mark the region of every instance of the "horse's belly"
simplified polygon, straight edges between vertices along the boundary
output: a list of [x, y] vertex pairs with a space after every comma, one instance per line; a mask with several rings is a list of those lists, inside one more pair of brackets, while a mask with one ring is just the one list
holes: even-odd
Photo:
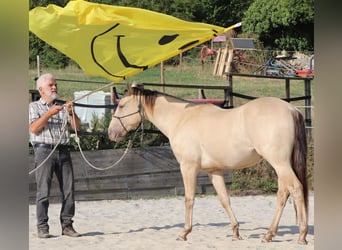
[[255, 164], [261, 161], [262, 157], [253, 149], [254, 150], [250, 150], [242, 152], [236, 152], [233, 154], [228, 153], [224, 154], [224, 153], [217, 152], [214, 154], [202, 153], [201, 162], [201, 166], [202, 170], [219, 169], [239, 169], [247, 167]]

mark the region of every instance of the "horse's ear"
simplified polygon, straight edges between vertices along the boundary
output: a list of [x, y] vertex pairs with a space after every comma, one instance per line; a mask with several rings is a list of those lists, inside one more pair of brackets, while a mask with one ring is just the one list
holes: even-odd
[[134, 89], [143, 90], [144, 88], [143, 84], [136, 83], [135, 81], [131, 84], [131, 88]]
[[129, 95], [133, 92], [130, 84], [128, 83], [125, 85], [127, 86], [127, 90], [125, 92]]

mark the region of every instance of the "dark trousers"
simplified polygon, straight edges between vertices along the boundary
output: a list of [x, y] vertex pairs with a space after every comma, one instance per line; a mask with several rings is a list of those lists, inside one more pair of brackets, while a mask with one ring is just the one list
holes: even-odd
[[[36, 204], [37, 228], [40, 229], [49, 229], [48, 220], [48, 213], [50, 190], [54, 172], [58, 181], [61, 194], [61, 199], [62, 205], [60, 213], [60, 221], [62, 228], [73, 223], [72, 219], [75, 213], [74, 186], [74, 176], [70, 153], [66, 147], [55, 151], [50, 157], [36, 172], [36, 181], [37, 185]], [[50, 153], [51, 149], [39, 147], [35, 149], [35, 165], [38, 166], [41, 162], [45, 160]]]

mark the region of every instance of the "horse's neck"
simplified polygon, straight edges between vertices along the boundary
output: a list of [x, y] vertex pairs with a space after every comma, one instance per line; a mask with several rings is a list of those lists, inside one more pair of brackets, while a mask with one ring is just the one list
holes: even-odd
[[170, 132], [174, 130], [185, 108], [185, 106], [189, 104], [180, 100], [174, 99], [176, 101], [170, 102], [167, 97], [163, 96], [157, 96], [154, 106], [153, 111], [148, 110], [146, 113], [147, 119], [155, 125], [164, 135], [168, 137]]

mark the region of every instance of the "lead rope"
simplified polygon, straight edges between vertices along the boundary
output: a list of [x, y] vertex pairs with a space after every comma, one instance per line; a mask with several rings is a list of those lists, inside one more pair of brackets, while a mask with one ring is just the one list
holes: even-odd
[[[88, 165], [94, 169], [98, 170], [103, 171], [110, 169], [114, 167], [122, 161], [126, 155], [129, 149], [132, 148], [133, 144], [132, 142], [134, 139], [137, 133], [139, 126], [138, 127], [135, 131], [133, 138], [128, 141], [127, 146], [123, 154], [122, 155], [116, 162], [109, 166], [104, 168], [101, 168], [97, 167], [87, 160], [84, 154], [80, 144], [80, 138], [78, 137], [77, 130], [75, 130], [75, 140], [79, 148], [81, 154], [83, 158]], [[72, 108], [74, 123], [75, 125], [75, 120], [74, 111]]]
[[[126, 155], [128, 151], [132, 146], [133, 145], [132, 140], [129, 140], [127, 145], [126, 149], [121, 157], [112, 165], [104, 168], [100, 168], [95, 166], [90, 162], [87, 160], [84, 154], [80, 144], [80, 138], [79, 138], [77, 133], [77, 129], [75, 129], [75, 140], [79, 148], [82, 157], [89, 166], [97, 170], [103, 171], [112, 168], [121, 162], [122, 160]], [[114, 82], [111, 82], [106, 85], [101, 87], [86, 94], [80, 97], [73, 100], [73, 102], [75, 102], [100, 90], [107, 87], [114, 85]], [[75, 118], [74, 109], [72, 109], [73, 117], [74, 125], [75, 123]]]

